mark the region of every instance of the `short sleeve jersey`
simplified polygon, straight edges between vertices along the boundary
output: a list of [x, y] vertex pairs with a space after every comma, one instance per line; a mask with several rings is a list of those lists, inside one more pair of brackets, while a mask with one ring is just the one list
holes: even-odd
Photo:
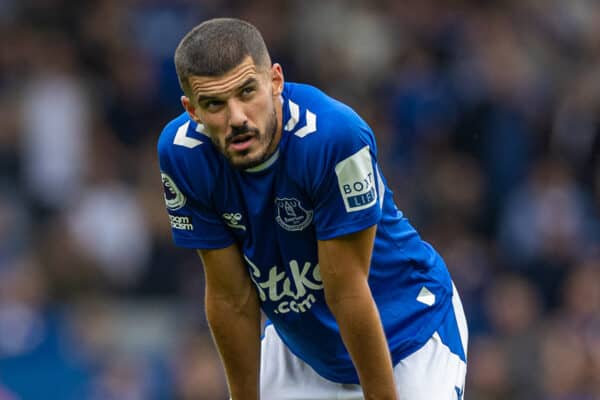
[[183, 114], [169, 123], [160, 136], [158, 150], [165, 200], [175, 243], [183, 247], [205, 249], [223, 248], [236, 243], [243, 254], [249, 274], [256, 288], [264, 312], [290, 350], [326, 379], [343, 383], [358, 383], [358, 376], [342, 340], [335, 320], [325, 301], [317, 251], [318, 240], [332, 239], [377, 225], [376, 235], [369, 273], [369, 284], [380, 314], [394, 363], [415, 351], [431, 337], [450, 307], [452, 289], [449, 275], [442, 259], [430, 245], [423, 241], [396, 206], [377, 161], [377, 149], [373, 133], [369, 127], [352, 109], [310, 85], [286, 83], [281, 98], [283, 110], [282, 136], [277, 151], [260, 166], [245, 171], [233, 168], [196, 123]]

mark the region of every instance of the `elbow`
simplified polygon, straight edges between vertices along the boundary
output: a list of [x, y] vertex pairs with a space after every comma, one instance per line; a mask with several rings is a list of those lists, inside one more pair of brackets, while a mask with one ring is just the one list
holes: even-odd
[[366, 279], [359, 279], [351, 282], [337, 283], [333, 285], [324, 285], [324, 290], [325, 300], [329, 309], [335, 314], [340, 310], [347, 306], [351, 306], [365, 300], [372, 300], [371, 292]]
[[248, 291], [234, 295], [215, 294], [207, 291], [205, 298], [205, 303], [207, 319], [220, 318], [227, 315], [246, 315], [258, 313], [259, 307], [258, 297], [253, 290], [248, 290]]

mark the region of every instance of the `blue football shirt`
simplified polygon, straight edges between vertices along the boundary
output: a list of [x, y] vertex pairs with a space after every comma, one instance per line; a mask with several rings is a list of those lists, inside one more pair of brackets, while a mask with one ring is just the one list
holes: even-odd
[[452, 287], [450, 277], [442, 259], [430, 245], [423, 241], [395, 205], [377, 161], [377, 149], [373, 133], [367, 124], [350, 108], [309, 85], [286, 83], [282, 94], [283, 130], [278, 150], [265, 163], [249, 170], [233, 169], [197, 124], [184, 113], [164, 127], [158, 143], [159, 159], [166, 203], [175, 243], [182, 247], [205, 249], [222, 248], [237, 243], [242, 252], [251, 278], [259, 295], [262, 309], [290, 350], [326, 379], [343, 383], [358, 383], [358, 377], [350, 357], [341, 339], [338, 326], [325, 301], [317, 254], [317, 241], [353, 233], [377, 224], [377, 228], [369, 276], [369, 284], [379, 311], [394, 364], [419, 348], [430, 338], [451, 306]]

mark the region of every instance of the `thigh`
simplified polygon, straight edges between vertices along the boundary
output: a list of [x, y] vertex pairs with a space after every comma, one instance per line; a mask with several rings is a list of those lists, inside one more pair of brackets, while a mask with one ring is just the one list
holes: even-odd
[[395, 366], [394, 373], [400, 399], [407, 400], [462, 400], [463, 389], [466, 371], [466, 364], [457, 356], [449, 351], [447, 347], [443, 345], [437, 332], [421, 349], [405, 359]]
[[466, 375], [467, 329], [466, 322], [459, 296], [454, 290], [453, 308], [440, 328], [421, 349], [404, 359], [394, 367], [394, 373], [400, 399], [407, 400], [463, 400], [464, 385]]
[[[394, 366], [394, 375], [400, 400], [463, 400], [463, 391], [466, 373], [466, 357], [468, 336], [466, 321], [458, 293], [454, 289], [453, 308], [440, 330], [442, 337], [437, 331], [423, 347]], [[362, 389], [359, 385], [343, 384], [330, 381], [320, 376], [308, 365], [289, 351], [276, 332], [272, 325], [266, 328], [262, 343], [261, 364], [261, 400], [363, 400]], [[462, 348], [462, 355], [455, 354], [461, 352], [456, 350], [457, 345]], [[458, 343], [448, 343], [455, 338]]]
[[[327, 380], [316, 373], [310, 366], [290, 352], [278, 335], [273, 326], [269, 325], [265, 330], [265, 334], [262, 341], [260, 383], [261, 400], [334, 400], [338, 399], [351, 400], [362, 400], [360, 389], [357, 385], [344, 385]], [[358, 397], [340, 397], [340, 392], [346, 391], [354, 386], [358, 387]]]

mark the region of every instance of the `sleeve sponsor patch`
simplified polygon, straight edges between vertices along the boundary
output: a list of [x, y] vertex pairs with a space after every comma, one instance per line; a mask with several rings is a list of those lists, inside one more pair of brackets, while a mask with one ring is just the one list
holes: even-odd
[[341, 161], [336, 165], [335, 170], [337, 176], [339, 189], [347, 212], [354, 212], [368, 208], [377, 203], [377, 194], [371, 156], [368, 145], [359, 150], [359, 151], [347, 158]]
[[187, 231], [193, 231], [194, 229], [191, 216], [182, 216], [169, 214], [169, 218], [171, 227], [174, 229], [182, 230]]

